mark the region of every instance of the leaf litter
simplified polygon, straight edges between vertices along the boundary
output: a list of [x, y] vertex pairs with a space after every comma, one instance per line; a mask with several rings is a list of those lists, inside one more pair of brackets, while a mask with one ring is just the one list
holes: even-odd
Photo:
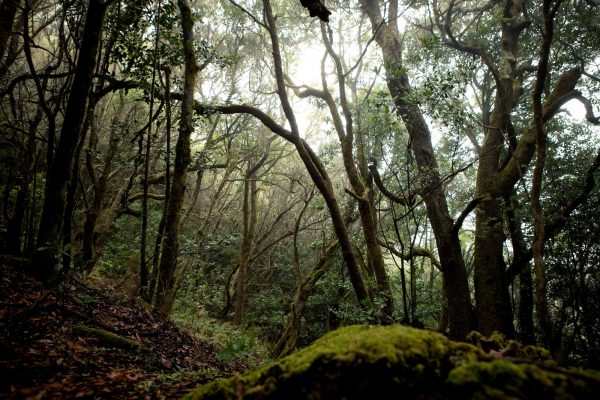
[[[120, 301], [85, 285], [74, 279], [68, 280], [58, 292], [50, 291], [14, 267], [2, 262], [0, 266], [0, 398], [19, 399], [109, 398], [114, 399], [165, 399], [178, 398], [199, 384], [246, 370], [248, 366], [238, 360], [227, 364], [218, 358], [218, 350], [211, 344], [197, 338], [168, 321], [160, 321], [144, 308], [132, 301]], [[119, 345], [120, 340], [131, 345]]]

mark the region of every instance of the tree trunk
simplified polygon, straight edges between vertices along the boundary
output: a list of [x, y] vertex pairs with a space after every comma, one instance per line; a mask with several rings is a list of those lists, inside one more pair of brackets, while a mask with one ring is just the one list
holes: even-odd
[[[94, 226], [94, 233], [93, 237], [94, 241], [93, 246], [93, 251], [90, 255], [92, 258], [84, 264], [86, 269], [86, 273], [91, 273], [96, 265], [111, 234], [111, 228], [113, 223], [121, 213], [122, 205], [125, 199], [130, 178], [126, 178], [121, 187], [109, 205], [103, 208], [100, 214], [98, 215], [97, 220]], [[133, 176], [137, 175], [137, 171], [134, 171]]]
[[176, 289], [174, 285], [175, 273], [177, 264], [179, 245], [179, 232], [182, 206], [186, 185], [187, 171], [190, 160], [190, 138], [193, 128], [194, 99], [193, 98], [198, 68], [195, 57], [193, 30], [193, 22], [191, 10], [187, 0], [178, 0], [178, 4], [181, 14], [181, 19], [183, 34], [183, 45], [185, 60], [185, 70], [183, 100], [181, 107], [179, 135], [176, 146], [172, 184], [168, 202], [165, 223], [165, 229], [162, 247], [159, 277], [157, 287], [155, 309], [161, 318], [165, 318], [169, 315], [172, 305], [172, 291]]
[[240, 252], [240, 260], [236, 280], [236, 298], [233, 324], [240, 325], [243, 321], [245, 308], [246, 294], [246, 282], [250, 256], [252, 251], [257, 221], [257, 187], [254, 174], [248, 176], [247, 174], [244, 183], [243, 216], [244, 222], [242, 242]]
[[10, 36], [11, 36], [13, 26], [17, 10], [19, 7], [20, 0], [3, 0], [0, 4], [0, 61], [1, 61], [7, 48]]
[[[150, 165], [150, 159], [152, 143], [152, 128], [154, 105], [156, 77], [157, 61], [159, 49], [160, 27], [160, 2], [157, 3], [154, 17], [156, 21], [155, 30], [155, 38], [153, 56], [152, 72], [148, 121], [145, 150], [144, 155], [144, 174], [143, 187], [142, 210], [141, 236], [140, 247], [140, 283], [139, 285], [141, 297], [147, 299], [150, 290], [149, 285], [149, 267], [146, 253], [147, 249], [148, 213], [148, 198]], [[167, 173], [169, 172], [167, 166]]]
[[[165, 104], [166, 124], [165, 128], [166, 134], [165, 176], [165, 199], [156, 237], [153, 254], [153, 263], [149, 278], [147, 291], [142, 291], [142, 296], [147, 303], [152, 303], [156, 289], [156, 284], [158, 277], [159, 271], [160, 249], [164, 233], [166, 215], [170, 189], [171, 185], [171, 122], [171, 76], [170, 78], [171, 70], [167, 68], [165, 71]], [[189, 219], [189, 212], [185, 219]]]
[[371, 304], [352, 245], [330, 178], [322, 163], [308, 144], [300, 137], [297, 122], [287, 95], [287, 90], [284, 80], [280, 48], [276, 27], [276, 20], [269, 0], [263, 0], [264, 9], [273, 50], [274, 69], [277, 82], [277, 91], [285, 114], [291, 128], [291, 132], [278, 128], [276, 132], [294, 144], [302, 161], [306, 167], [309, 174], [322, 195], [330, 213], [333, 226], [339, 241], [343, 257], [347, 267], [352, 285], [361, 308], [370, 308]]
[[368, 257], [368, 263], [375, 275], [379, 295], [383, 301], [383, 305], [379, 319], [384, 323], [391, 323], [393, 319], [393, 299], [381, 248], [377, 239], [376, 211], [373, 206], [371, 190], [361, 176], [355, 162], [354, 155], [354, 131], [352, 114], [347, 102], [346, 95], [345, 73], [340, 58], [333, 48], [325, 29], [325, 24], [321, 22], [322, 38], [329, 54], [335, 62], [340, 94], [340, 102], [345, 120], [345, 125], [342, 121], [330, 93], [324, 87], [324, 92], [340, 141], [343, 160], [345, 171], [353, 191], [353, 195], [358, 202], [358, 207], [364, 239]]
[[536, 134], [536, 157], [532, 180], [531, 197], [531, 209], [534, 221], [534, 236], [532, 247], [535, 271], [535, 297], [538, 320], [543, 333], [544, 345], [549, 349], [559, 362], [561, 351], [562, 326], [556, 326], [550, 313], [547, 297], [547, 283], [544, 256], [545, 231], [544, 210], [541, 200], [541, 194], [547, 151], [547, 136], [544, 126], [542, 96], [548, 77], [549, 58], [554, 30], [554, 18], [557, 8], [553, 11], [554, 6], [551, 0], [544, 0], [542, 7], [543, 22], [542, 43], [536, 76], [536, 80], [533, 95], [534, 122]]
[[387, 23], [383, 20], [379, 3], [375, 0], [360, 0], [369, 17], [376, 40], [382, 51], [387, 75], [387, 86], [394, 100], [399, 115], [404, 122], [410, 136], [410, 145], [420, 173], [424, 176], [422, 194], [435, 238], [442, 267], [444, 285], [448, 303], [448, 318], [451, 338], [464, 339], [471, 329], [471, 307], [466, 270], [457, 231], [453, 229], [453, 221], [450, 215], [433, 148], [430, 131], [418, 106], [409, 99], [410, 84], [402, 63], [402, 47], [399, 33], [395, 24], [395, 16], [393, 16], [393, 24]]
[[[519, 203], [514, 194], [504, 199], [507, 205], [506, 210], [506, 217], [510, 235], [513, 252], [513, 259], [509, 269], [518, 269], [519, 285], [519, 297], [518, 310], [519, 332], [519, 340], [525, 344], [535, 344], [535, 334], [533, 322], [533, 284], [531, 272], [531, 267], [527, 253], [526, 245], [521, 228], [520, 222], [517, 218], [515, 210], [519, 209]], [[514, 277], [507, 275], [508, 285], [513, 283]]]
[[45, 197], [37, 242], [38, 249], [34, 257], [36, 261], [34, 274], [43, 281], [47, 282], [51, 279], [56, 277], [56, 269], [61, 248], [61, 236], [64, 220], [67, 192], [67, 187], [71, 179], [76, 148], [82, 134], [93, 76], [107, 4], [97, 0], [90, 0], [86, 16], [86, 20], [75, 74], [65, 113], [58, 146], [46, 183]]
[[294, 351], [300, 331], [302, 315], [305, 305], [309, 297], [313, 293], [318, 280], [326, 273], [330, 266], [339, 247], [339, 241], [333, 240], [326, 249], [323, 255], [316, 264], [301, 281], [296, 290], [282, 333], [277, 342], [272, 353], [272, 357], [279, 357], [287, 355]]
[[38, 105], [35, 117], [29, 128], [25, 156], [22, 167], [22, 176], [15, 204], [15, 211], [13, 217], [10, 219], [7, 230], [7, 240], [6, 251], [15, 254], [21, 254], [22, 248], [23, 227], [26, 209], [30, 207], [29, 202], [29, 186], [35, 172], [34, 168], [36, 152], [36, 132], [42, 117], [42, 110], [41, 105]]
[[[109, 145], [106, 157], [104, 160], [104, 167], [96, 183], [94, 193], [94, 197], [92, 202], [86, 213], [86, 219], [84, 224], [83, 241], [82, 245], [83, 267], [89, 274], [93, 269], [95, 257], [95, 253], [94, 245], [96, 233], [96, 225], [99, 217], [103, 211], [103, 207], [108, 186], [109, 177], [112, 172], [112, 162], [117, 152], [119, 143], [118, 135], [122, 134], [118, 129], [119, 124], [123, 118], [124, 110], [124, 98], [122, 94], [120, 101], [120, 105], [116, 115], [113, 120], [112, 129], [109, 138]], [[93, 166], [90, 162], [90, 174], [94, 174]]]
[[[504, 232], [502, 211], [505, 205], [502, 196], [488, 198], [480, 204], [476, 214], [476, 228], [474, 258], [474, 277], [477, 319], [478, 330], [485, 335], [489, 335], [496, 331], [500, 332], [509, 337], [514, 337], [514, 328], [512, 320], [512, 313], [507, 280], [505, 272], [506, 268], [503, 254]], [[482, 195], [483, 191], [478, 191], [477, 195]], [[488, 184], [481, 184], [483, 188]], [[480, 171], [482, 168], [480, 160]], [[484, 153], [486, 148], [484, 143]]]
[[523, 344], [530, 345], [535, 345], [535, 333], [533, 321], [533, 282], [531, 272], [531, 266], [528, 261], [519, 274], [519, 310], [518, 315], [520, 332], [519, 339]]

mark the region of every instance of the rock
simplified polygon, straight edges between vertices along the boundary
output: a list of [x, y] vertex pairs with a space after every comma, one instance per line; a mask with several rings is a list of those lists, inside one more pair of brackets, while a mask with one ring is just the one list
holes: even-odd
[[505, 399], [510, 398], [537, 399], [540, 392], [547, 398], [596, 399], [600, 389], [600, 377], [592, 373], [563, 369], [552, 365], [519, 359], [512, 361], [496, 358], [473, 345], [452, 341], [438, 333], [397, 325], [387, 326], [354, 326], [342, 328], [328, 334], [306, 348], [246, 375], [215, 381], [197, 388], [183, 398], [190, 400], [211, 399], [374, 399], [397, 398], [422, 399]]

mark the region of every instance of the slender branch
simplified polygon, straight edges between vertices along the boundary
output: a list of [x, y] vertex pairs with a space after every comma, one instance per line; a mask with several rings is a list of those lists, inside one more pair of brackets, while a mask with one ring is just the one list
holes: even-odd
[[251, 115], [259, 120], [274, 133], [283, 138], [291, 142], [295, 142], [295, 135], [276, 122], [268, 115], [256, 107], [244, 104], [234, 105], [224, 105], [212, 107], [196, 102], [195, 107], [196, 112], [201, 115], [207, 115], [213, 113], [232, 114], [243, 113]]
[[588, 99], [581, 94], [578, 94], [572, 97], [575, 99], [581, 102], [584, 106], [586, 111], [586, 115], [585, 116], [587, 121], [595, 125], [600, 125], [600, 117], [594, 115], [594, 112], [593, 107], [589, 99]]
[[457, 218], [453, 225], [451, 229], [451, 234], [455, 234], [459, 231], [463, 224], [466, 218], [477, 206], [480, 203], [484, 200], [484, 197], [476, 197], [470, 201]]
[[228, 0], [231, 4], [240, 10], [251, 18], [255, 23], [268, 30], [268, 27], [256, 17], [249, 11], [245, 8], [233, 0]]
[[375, 164], [370, 164], [368, 167], [374, 179], [376, 185], [384, 196], [390, 200], [403, 206], [407, 206], [412, 203], [414, 196], [408, 199], [403, 195], [397, 195], [388, 190], [385, 186], [382, 180]]
[[[129, 203], [130, 203], [143, 198], [144, 196], [144, 192], [140, 192], [132, 195], [128, 198]], [[161, 194], [153, 193], [148, 193], [146, 198], [157, 200], [164, 200], [165, 196]]]
[[441, 271], [441, 265], [439, 261], [435, 256], [432, 251], [421, 247], [413, 247], [408, 253], [404, 254], [394, 248], [392, 244], [379, 240], [379, 244], [383, 247], [390, 251], [393, 255], [398, 257], [405, 261], [409, 261], [414, 257], [425, 257], [430, 259], [432, 265]]

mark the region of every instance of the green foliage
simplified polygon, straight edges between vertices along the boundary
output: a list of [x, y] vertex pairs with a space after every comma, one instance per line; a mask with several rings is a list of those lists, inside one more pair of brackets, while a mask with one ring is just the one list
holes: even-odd
[[238, 359], [244, 359], [247, 355], [248, 352], [254, 343], [251, 339], [246, 337], [243, 337], [233, 342], [227, 343], [217, 356], [219, 360], [226, 364]]
[[[159, 10], [156, 3], [146, 0], [137, 0], [129, 3], [123, 8], [115, 7], [107, 18], [109, 31], [114, 35], [116, 39], [112, 48], [112, 55], [123, 67], [123, 74], [150, 83], [148, 79], [152, 76], [154, 60], [156, 33], [156, 26], [159, 25], [159, 43], [157, 65], [157, 70], [162, 70], [183, 64], [183, 56], [179, 29], [179, 10], [175, 2], [171, 0], [161, 2]], [[220, 53], [213, 44], [203, 38], [195, 41], [195, 54], [197, 55], [199, 64], [210, 61], [222, 68], [231, 64], [235, 58]], [[195, 13], [193, 16], [196, 21], [202, 22], [201, 13]]]
[[177, 324], [187, 329], [195, 335], [211, 344], [215, 346], [218, 351], [218, 356], [221, 361], [227, 364], [239, 360], [252, 365], [260, 365], [268, 359], [268, 351], [265, 344], [260, 340], [258, 335], [253, 330], [244, 330], [229, 323], [210, 317], [200, 308], [193, 310], [189, 307], [183, 307], [181, 303], [176, 303], [172, 317], [173, 321]]

